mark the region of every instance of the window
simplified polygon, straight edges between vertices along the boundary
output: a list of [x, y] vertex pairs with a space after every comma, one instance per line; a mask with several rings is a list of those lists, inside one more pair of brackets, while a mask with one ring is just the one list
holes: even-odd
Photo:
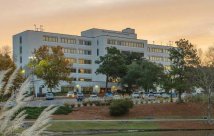
[[43, 41], [52, 42], [58, 42], [58, 37], [54, 36], [50, 36], [44, 35], [43, 37]]
[[126, 41], [115, 40], [113, 39], [108, 39], [107, 42], [107, 44], [116, 45], [124, 46], [133, 47], [144, 48], [144, 43], [140, 42]]
[[77, 49], [73, 48], [63, 48], [63, 51], [64, 53], [77, 54]]
[[92, 73], [91, 69], [80, 69], [79, 68], [78, 73], [85, 74], [91, 74]]
[[22, 56], [20, 56], [20, 63], [22, 63]]
[[91, 64], [92, 61], [90, 60], [83, 59], [79, 59], [79, 64]]
[[87, 50], [79, 49], [79, 54], [90, 55], [91, 55], [91, 51], [89, 50]]
[[79, 40], [79, 45], [91, 45], [92, 44], [91, 41], [85, 40]]
[[88, 78], [79, 78], [79, 81], [84, 81], [88, 82], [92, 81], [92, 79]]
[[76, 39], [69, 38], [61, 37], [63, 38], [59, 38], [61, 39], [61, 43], [74, 44], [76, 44]]
[[22, 47], [21, 45], [19, 49], [21, 50], [19, 50], [21, 55], [22, 53]]
[[69, 63], [70, 64], [76, 63], [76, 59], [74, 58], [66, 58], [66, 59]]
[[99, 56], [99, 49], [97, 49], [97, 56]]
[[72, 68], [71, 71], [71, 73], [76, 73], [76, 68]]
[[22, 44], [22, 37], [20, 35], [19, 39], [19, 43]]

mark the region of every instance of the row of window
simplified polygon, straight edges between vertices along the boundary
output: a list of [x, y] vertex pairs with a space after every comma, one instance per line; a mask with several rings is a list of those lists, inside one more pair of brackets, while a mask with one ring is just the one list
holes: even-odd
[[125, 41], [110, 39], [108, 39], [107, 42], [107, 44], [115, 45], [126, 46], [131, 47], [144, 48], [144, 43], [139, 42]]
[[61, 39], [61, 43], [75, 44], [76, 44], [76, 39], [68, 38], [61, 37], [63, 38], [59, 38]]
[[[43, 41], [52, 42], [59, 42], [69, 44], [76, 44], [76, 42], [77, 44], [76, 39], [73, 38], [61, 37], [59, 41], [57, 36], [52, 36], [44, 35], [43, 37]], [[91, 41], [86, 40], [82, 40], [80, 39], [78, 44], [81, 45], [91, 45], [92, 44]]]
[[72, 81], [83, 81], [88, 82], [92, 81], [92, 79], [90, 78], [78, 78], [79, 79], [77, 80], [77, 78], [73, 78], [72, 77]]
[[[78, 73], [83, 74], [91, 74], [92, 72], [92, 70], [90, 69], [86, 69], [80, 68], [79, 70], [78, 68]], [[77, 69], [76, 68], [72, 68], [71, 72], [73, 73], [77, 73]]]
[[91, 55], [92, 54], [90, 50], [78, 49], [78, 50], [74, 48], [63, 48], [63, 52], [65, 53], [76, 54]]
[[154, 61], [159, 61], [166, 62], [170, 62], [170, 59], [167, 57], [155, 56], [151, 56], [150, 55], [149, 60]]
[[50, 36], [44, 35], [43, 37], [43, 41], [54, 42], [58, 42], [58, 37], [54, 36]]
[[[78, 63], [81, 64], [92, 64], [92, 61], [91, 60], [83, 59], [78, 59]], [[73, 58], [66, 58], [67, 62], [68, 60], [70, 64], [77, 63], [77, 59]]]
[[150, 52], [161, 53], [169, 53], [169, 50], [168, 49], [154, 48], [150, 48], [150, 46], [147, 50]]

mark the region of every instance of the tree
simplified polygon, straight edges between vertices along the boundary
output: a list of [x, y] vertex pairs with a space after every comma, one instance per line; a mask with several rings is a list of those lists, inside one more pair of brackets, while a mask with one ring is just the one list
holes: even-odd
[[214, 48], [212, 47], [213, 48], [209, 48], [209, 50], [204, 54], [206, 55], [201, 55], [201, 62], [199, 66], [195, 69], [195, 72], [193, 76], [194, 77], [193, 80], [196, 86], [199, 87], [203, 88], [203, 89], [208, 96], [208, 115], [207, 114], [208, 123], [211, 123], [211, 93], [214, 92]]
[[176, 43], [177, 47], [176, 47], [169, 49], [170, 55], [170, 59], [172, 63], [171, 68], [170, 74], [173, 76], [173, 85], [176, 91], [178, 92], [179, 96], [179, 102], [181, 102], [181, 95], [183, 92], [191, 90], [192, 85], [193, 87], [191, 80], [193, 72], [195, 68], [199, 63], [199, 58], [197, 54], [197, 51], [191, 43], [188, 42], [190, 41], [183, 39], [178, 40], [180, 41], [176, 41]]
[[4, 70], [8, 70], [10, 68], [15, 67], [15, 65], [11, 58], [10, 58], [9, 54], [5, 53], [6, 54], [1, 54], [0, 52], [0, 71]]
[[127, 85], [127, 89], [129, 90], [133, 90], [133, 87], [134, 85], [138, 85], [138, 83], [141, 77], [142, 74], [141, 67], [142, 69], [141, 65], [140, 65], [134, 61], [135, 62], [133, 62], [129, 65], [127, 67], [127, 72], [125, 76], [121, 79], [121, 83], [124, 85]]
[[52, 93], [52, 89], [56, 88], [59, 85], [60, 81], [64, 81], [69, 82], [71, 81], [70, 75], [71, 71], [71, 66], [64, 56], [64, 54], [61, 47], [59, 46], [55, 47], [51, 47], [51, 48], [50, 52], [48, 46], [43, 46], [36, 50], [36, 48], [34, 51], [35, 59], [32, 59], [29, 64], [29, 67], [33, 69], [36, 76], [41, 79], [44, 80], [44, 83], [50, 90]]
[[12, 84], [9, 89], [10, 91], [10, 93], [16, 93], [19, 88], [20, 88], [22, 84], [25, 80], [25, 78], [23, 74], [24, 74], [24, 71], [21, 69], [20, 68], [16, 74], [16, 76], [12, 83]]
[[134, 61], [138, 63], [141, 63], [142, 62], [144, 58], [143, 59], [143, 54], [141, 53], [133, 52], [129, 53], [130, 52], [126, 53], [121, 53], [123, 54], [125, 59], [126, 65], [128, 65], [132, 64], [133, 60]]
[[173, 79], [172, 74], [171, 76], [169, 72], [166, 72], [163, 77], [161, 81], [162, 86], [165, 91], [166, 92], [170, 93], [169, 92], [171, 93], [170, 97], [170, 101], [173, 102], [172, 97], [173, 82]]
[[164, 75], [163, 71], [163, 67], [156, 64], [152, 62], [150, 62], [146, 60], [142, 60], [141, 62], [137, 61], [132, 62], [132, 64], [128, 66], [127, 74], [121, 80], [123, 84], [127, 84], [129, 89], [132, 89], [133, 84], [134, 85], [140, 87], [141, 87], [147, 92], [152, 89], [154, 90], [156, 89], [155, 85], [157, 85], [161, 83], [160, 80], [163, 75]]
[[158, 85], [162, 82], [160, 82], [164, 74], [164, 70], [163, 66], [146, 60], [144, 60], [141, 65], [142, 65], [142, 70], [141, 70], [142, 72], [141, 77], [139, 82], [139, 86], [140, 84], [144, 90], [148, 92], [150, 90], [156, 90], [156, 85]]
[[125, 61], [123, 56], [117, 48], [113, 47], [107, 47], [107, 54], [103, 56], [100, 56], [99, 60], [96, 60], [95, 63], [98, 64], [99, 64], [99, 68], [96, 71], [97, 74], [102, 74], [106, 75], [106, 87], [105, 91], [107, 92], [109, 78], [110, 79], [116, 80], [115, 79], [123, 77], [125, 75], [126, 71], [127, 67], [126, 69]]

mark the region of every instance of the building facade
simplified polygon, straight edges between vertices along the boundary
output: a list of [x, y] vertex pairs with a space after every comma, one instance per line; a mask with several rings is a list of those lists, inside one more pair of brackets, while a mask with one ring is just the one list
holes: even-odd
[[[167, 70], [170, 65], [169, 54], [168, 50], [171, 46], [164, 46], [160, 45], [148, 44], [147, 40], [138, 39], [134, 29], [128, 28], [121, 31], [106, 30], [93, 28], [88, 30], [81, 32], [81, 36], [63, 34], [46, 32], [29, 30], [19, 33], [13, 36], [13, 56], [17, 67], [25, 68], [29, 61], [29, 58], [33, 56], [32, 52], [40, 47], [45, 45], [49, 47], [56, 46], [62, 46], [66, 59], [68, 59], [72, 65], [72, 75], [73, 80], [72, 85], [61, 81], [60, 87], [56, 91], [77, 89], [86, 92], [96, 91], [100, 91], [104, 90], [105, 86], [105, 75], [97, 75], [95, 72], [99, 65], [95, 64], [95, 60], [98, 60], [100, 56], [104, 56], [107, 52], [106, 47], [115, 47], [122, 52], [127, 53], [134, 52], [139, 53], [145, 58], [153, 62], [159, 63], [163, 65]], [[48, 88], [42, 88], [43, 83], [40, 79], [35, 79], [34, 83], [36, 92], [45, 92]], [[117, 89], [118, 84], [114, 83], [110, 83], [108, 87], [113, 90]]]

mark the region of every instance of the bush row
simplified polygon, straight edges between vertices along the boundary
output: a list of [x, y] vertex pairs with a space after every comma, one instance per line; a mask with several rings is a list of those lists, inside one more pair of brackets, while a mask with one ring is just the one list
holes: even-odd
[[[14, 115], [18, 115], [18, 113], [19, 113], [24, 110], [25, 110], [27, 115], [26, 119], [37, 119], [44, 109], [48, 107], [26, 107], [21, 109]], [[54, 115], [59, 115], [61, 114], [66, 115], [72, 112], [72, 107], [65, 105], [67, 106], [61, 106], [55, 111]]]

